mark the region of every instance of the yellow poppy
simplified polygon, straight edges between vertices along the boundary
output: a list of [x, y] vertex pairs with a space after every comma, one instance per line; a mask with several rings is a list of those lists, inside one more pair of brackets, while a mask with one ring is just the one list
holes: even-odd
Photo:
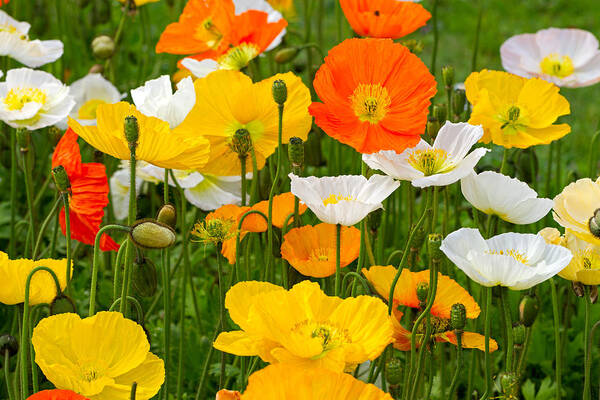
[[562, 192], [554, 198], [553, 215], [555, 221], [581, 239], [592, 244], [600, 245], [600, 239], [593, 235], [589, 227], [589, 221], [594, 216], [595, 212], [600, 206], [600, 177], [595, 182], [588, 178], [584, 178], [573, 182], [564, 188]]
[[153, 117], [148, 117], [139, 112], [134, 106], [124, 102], [112, 104], [100, 104], [97, 109], [97, 126], [83, 126], [73, 119], [69, 117], [69, 126], [90, 145], [107, 154], [119, 159], [130, 160], [130, 152], [124, 131], [124, 122], [126, 117], [134, 116], [138, 119], [139, 133], [138, 145], [136, 149], [136, 158], [163, 168], [185, 170], [202, 168], [206, 163], [209, 156], [209, 142], [204, 138], [197, 134], [195, 130], [185, 129], [180, 126], [171, 131], [169, 123]]
[[[307, 112], [311, 101], [309, 91], [300, 78], [291, 73], [279, 74], [255, 84], [249, 77], [238, 71], [228, 71], [220, 70], [194, 82], [196, 90], [196, 104], [186, 119], [178, 128], [200, 133], [210, 141], [210, 158], [206, 166], [202, 167], [200, 172], [222, 176], [240, 175], [241, 168], [238, 156], [231, 148], [232, 139], [237, 129], [247, 129], [251, 137], [257, 161], [257, 168], [261, 169], [265, 164], [265, 159], [273, 154], [278, 145], [278, 125], [279, 121], [277, 104], [273, 101], [272, 86], [274, 81], [280, 79], [286, 82], [288, 97], [284, 107], [282, 143], [287, 143], [291, 137], [295, 136], [305, 140], [312, 124], [312, 118]], [[251, 157], [246, 157], [247, 172], [253, 171]]]
[[72, 313], [58, 314], [44, 319], [33, 329], [32, 342], [35, 352], [35, 361], [49, 381], [57, 388], [71, 390], [92, 400], [126, 400], [130, 398], [131, 384], [137, 383], [137, 399], [144, 400], [152, 398], [159, 390], [164, 380], [165, 372], [162, 360], [149, 351], [150, 346], [146, 335], [142, 327], [133, 321], [126, 319], [120, 312], [101, 312], [91, 317], [83, 319]]
[[264, 282], [251, 281], [238, 283], [229, 290], [226, 296], [225, 305], [234, 321], [242, 330], [220, 333], [213, 347], [222, 351], [242, 356], [259, 355], [265, 362], [278, 363], [306, 368], [323, 368], [339, 372], [352, 371], [359, 363], [377, 358], [392, 339], [392, 327], [385, 304], [379, 299], [369, 296], [343, 299], [326, 295], [316, 283], [308, 281], [301, 282], [288, 291], [278, 286]]
[[506, 148], [516, 147], [525, 148], [540, 144], [547, 144], [564, 136], [570, 132], [571, 128], [566, 124], [554, 124], [559, 116], [570, 114], [570, 106], [568, 100], [559, 94], [559, 88], [553, 84], [538, 78], [527, 79], [504, 72], [483, 70], [471, 74], [465, 81], [466, 95], [473, 108], [469, 123], [473, 125], [482, 125], [484, 129], [484, 135], [480, 141], [487, 143], [491, 142]]
[[[66, 259], [57, 260], [53, 259], [43, 259], [34, 261], [27, 259], [10, 260], [5, 252], [0, 252], [0, 282], [4, 282], [0, 287], [0, 302], [9, 305], [19, 304], [24, 302], [26, 281], [30, 272], [37, 267], [44, 266], [49, 268], [54, 271], [59, 281], [59, 283], [62, 291], [66, 285]], [[56, 286], [54, 280], [49, 272], [43, 270], [35, 273], [31, 279], [29, 297], [29, 304], [34, 305], [44, 303], [51, 303], [57, 295]]]

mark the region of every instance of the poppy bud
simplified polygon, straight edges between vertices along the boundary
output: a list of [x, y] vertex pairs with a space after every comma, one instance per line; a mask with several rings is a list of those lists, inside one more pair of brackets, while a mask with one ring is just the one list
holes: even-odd
[[440, 129], [440, 122], [435, 117], [431, 116], [428, 119], [426, 126], [426, 131], [429, 137], [430, 137], [434, 140]]
[[465, 111], [466, 99], [466, 95], [465, 90], [461, 89], [455, 89], [452, 93], [452, 104], [453, 112], [456, 116], [460, 116]]
[[281, 106], [286, 102], [288, 94], [286, 84], [283, 80], [279, 79], [273, 82], [272, 88], [272, 92], [273, 98], [276, 103]]
[[526, 295], [521, 301], [519, 305], [519, 310], [521, 323], [526, 327], [531, 327], [535, 321], [539, 311], [539, 300], [534, 296]]
[[416, 290], [418, 299], [421, 304], [425, 304], [428, 295], [429, 289], [429, 283], [427, 282], [422, 281], [417, 284], [417, 288]]
[[447, 120], [447, 111], [445, 105], [434, 105], [433, 108], [433, 115], [435, 119], [439, 122], [440, 126]]
[[71, 298], [64, 294], [60, 294], [51, 302], [50, 307], [50, 315], [55, 315], [65, 313], [77, 313], [77, 309], [75, 303]]
[[455, 77], [455, 71], [453, 66], [449, 65], [442, 67], [442, 79], [444, 84], [447, 90], [453, 86]]
[[596, 209], [593, 215], [589, 220], [588, 224], [590, 232], [591, 232], [595, 237], [600, 238], [600, 209]]
[[289, 48], [284, 48], [280, 50], [275, 53], [274, 59], [277, 63], [282, 64], [288, 62], [289, 62], [295, 59], [298, 53], [298, 48], [294, 47], [287, 47]]
[[66, 171], [62, 165], [58, 165], [52, 169], [52, 175], [57, 188], [62, 194], [68, 192], [71, 187], [70, 181], [66, 172]]
[[518, 323], [512, 328], [513, 332], [513, 341], [515, 346], [519, 346], [523, 345], [525, 341], [526, 331], [525, 327], [522, 323]]
[[578, 297], [583, 297], [584, 295], [584, 286], [582, 283], [574, 281], [572, 281], [572, 287], [574, 294]]
[[457, 303], [452, 305], [451, 310], [451, 326], [453, 330], [459, 331], [463, 331], [466, 324], [466, 310], [465, 306], [461, 303]]
[[174, 206], [170, 204], [164, 204], [159, 210], [157, 214], [156, 220], [160, 223], [165, 224], [169, 226], [174, 229], [176, 227], [176, 223], [177, 215], [176, 210]]
[[97, 37], [93, 40], [91, 44], [92, 50], [94, 56], [100, 59], [107, 59], [111, 58], [114, 53], [115, 49], [115, 45], [114, 40], [110, 37], [106, 35], [102, 35]]
[[302, 139], [297, 137], [292, 137], [289, 141], [288, 152], [288, 156], [293, 169], [297, 169], [298, 171], [302, 170], [304, 163], [304, 144]]
[[21, 152], [24, 153], [29, 151], [30, 139], [30, 133], [27, 129], [23, 128], [18, 128], [16, 132], [17, 143], [19, 147]]
[[231, 149], [238, 154], [239, 159], [245, 159], [252, 148], [252, 140], [249, 132], [247, 129], [241, 128], [236, 131], [232, 138]]
[[138, 247], [149, 249], [160, 249], [170, 247], [175, 243], [176, 239], [175, 231], [168, 225], [149, 219], [148, 219], [138, 221], [133, 225], [129, 234], [132, 241]]
[[428, 250], [430, 259], [434, 262], [440, 262], [443, 258], [443, 254], [440, 250], [441, 245], [443, 237], [441, 234], [433, 233], [428, 235]]
[[414, 39], [408, 39], [410, 40], [405, 40], [401, 42], [401, 44], [408, 48], [410, 52], [416, 55], [420, 54], [423, 50], [424, 49], [424, 45], [422, 41]]
[[132, 283], [135, 291], [142, 297], [151, 297], [156, 293], [157, 285], [157, 273], [156, 268], [153, 262], [146, 258], [134, 261], [133, 268]]
[[518, 379], [514, 374], [505, 372], [502, 375], [500, 379], [501, 381], [502, 392], [506, 397], [504, 398], [513, 399], [518, 398], [517, 393], [518, 395]]
[[[9, 334], [5, 334], [0, 336], [0, 356], [3, 358], [7, 351], [9, 354], [9, 358], [17, 354], [19, 348], [19, 344], [15, 337]], [[7, 366], [4, 367], [7, 368]]]
[[425, 229], [421, 227], [417, 229], [413, 235], [410, 245], [411, 250], [418, 251], [422, 246], [425, 240], [425, 234], [426, 236]]
[[137, 142], [139, 137], [139, 127], [137, 119], [135, 116], [128, 116], [125, 118], [124, 125], [125, 137], [129, 145], [130, 150], [134, 150], [137, 146]]
[[394, 357], [386, 361], [385, 375], [387, 382], [391, 385], [399, 385], [402, 380], [402, 363], [399, 359]]

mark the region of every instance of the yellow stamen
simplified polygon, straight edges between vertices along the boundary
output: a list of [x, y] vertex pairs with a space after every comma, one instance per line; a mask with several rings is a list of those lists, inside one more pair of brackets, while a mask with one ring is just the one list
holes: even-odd
[[324, 262], [329, 260], [329, 253], [328, 249], [320, 248], [316, 249], [314, 249], [311, 253], [310, 258], [311, 260]]
[[414, 150], [410, 155], [408, 159], [408, 163], [426, 176], [447, 172], [455, 168], [453, 163], [448, 161], [448, 156], [447, 152], [441, 149], [432, 149], [426, 149]]
[[259, 48], [255, 44], [249, 43], [244, 43], [230, 49], [226, 53], [217, 60], [221, 68], [227, 70], [240, 70], [248, 65], [251, 60], [258, 56], [259, 52]]
[[220, 44], [222, 40], [223, 35], [219, 29], [214, 23], [210, 17], [202, 22], [196, 29], [194, 37], [198, 40], [205, 42], [208, 47], [212, 49], [216, 49]]
[[326, 321], [317, 322], [317, 321], [306, 320], [296, 324], [292, 330], [294, 332], [307, 337], [320, 340], [322, 348], [322, 353], [316, 356], [313, 356], [313, 359], [318, 359], [325, 355], [329, 351], [339, 347], [345, 344], [353, 343], [347, 330], [336, 326]]
[[513, 258], [517, 261], [521, 263], [526, 264], [528, 263], [528, 259], [526, 255], [514, 249], [506, 249], [502, 250], [490, 250], [486, 252], [487, 254], [500, 255], [509, 256]]
[[80, 108], [78, 112], [78, 119], [92, 120], [96, 119], [96, 115], [97, 107], [101, 104], [106, 104], [106, 102], [102, 100], [96, 99], [92, 99], [84, 103]]
[[336, 204], [341, 201], [351, 201], [355, 199], [351, 196], [345, 196], [340, 194], [338, 195], [332, 194], [327, 197], [327, 198], [323, 199], [323, 204], [326, 205], [332, 204]]
[[564, 78], [569, 76], [574, 73], [574, 68], [573, 63], [570, 57], [565, 55], [561, 57], [556, 54], [550, 54], [541, 61], [540, 66], [541, 71], [545, 74], [558, 77], [559, 78]]
[[379, 84], [359, 84], [350, 97], [355, 115], [363, 122], [368, 122], [372, 124], [376, 124], [386, 116], [391, 100], [389, 95], [387, 89]]
[[497, 121], [503, 122], [501, 128], [504, 134], [513, 135], [527, 127], [529, 119], [527, 116], [526, 110], [515, 105], [511, 105], [503, 112], [499, 113], [496, 117]]
[[4, 102], [9, 110], [15, 111], [16, 110], [21, 110], [24, 106], [26, 104], [30, 102], [34, 102], [42, 104], [45, 104], [47, 100], [46, 92], [40, 89], [34, 88], [14, 88], [9, 91], [5, 97]]

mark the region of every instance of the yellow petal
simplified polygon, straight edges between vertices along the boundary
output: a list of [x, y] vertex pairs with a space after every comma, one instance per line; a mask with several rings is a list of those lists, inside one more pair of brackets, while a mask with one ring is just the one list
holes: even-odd
[[148, 353], [144, 362], [137, 367], [116, 378], [114, 383], [107, 385], [99, 395], [93, 396], [89, 400], [126, 400], [130, 399], [131, 387], [134, 382], [137, 382], [136, 400], [147, 400], [156, 395], [164, 382], [165, 376], [164, 362], [152, 353]]
[[545, 128], [553, 124], [559, 116], [570, 114], [570, 105], [566, 98], [559, 94], [559, 88], [553, 84], [542, 79], [534, 78], [526, 81], [519, 95], [517, 104], [527, 109], [529, 114], [529, 127], [537, 129]]

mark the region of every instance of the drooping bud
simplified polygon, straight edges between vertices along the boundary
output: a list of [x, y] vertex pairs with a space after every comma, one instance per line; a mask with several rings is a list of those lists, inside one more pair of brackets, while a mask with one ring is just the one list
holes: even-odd
[[136, 259], [134, 262], [133, 267], [132, 283], [135, 291], [142, 297], [151, 297], [156, 293], [157, 285], [157, 273], [156, 268], [153, 262], [146, 258], [140, 260]]
[[424, 44], [422, 41], [414, 39], [408, 39], [410, 40], [405, 40], [401, 42], [401, 44], [408, 48], [410, 52], [416, 55], [420, 54], [423, 50], [424, 48]]
[[394, 357], [386, 360], [385, 373], [385, 377], [387, 381], [390, 385], [399, 385], [402, 381], [403, 376], [402, 373], [402, 361], [398, 358]]
[[124, 123], [124, 127], [125, 137], [129, 145], [130, 151], [134, 151], [137, 146], [137, 144], [139, 137], [139, 127], [137, 119], [135, 116], [126, 116]]
[[426, 126], [426, 130], [427, 134], [430, 138], [435, 139], [440, 129], [440, 122], [434, 117], [429, 115], [428, 120]]
[[590, 290], [589, 297], [590, 297], [590, 301], [593, 305], [594, 304], [597, 302], [598, 298], [598, 286], [596, 285], [590, 285], [592, 286], [588, 286]]
[[273, 98], [276, 103], [281, 106], [286, 102], [288, 94], [287, 87], [286, 83], [283, 80], [279, 79], [273, 82], [272, 88], [272, 92]]
[[16, 132], [17, 143], [21, 152], [25, 153], [29, 151], [30, 141], [30, 133], [27, 129], [23, 128], [18, 128]]
[[443, 237], [441, 234], [433, 233], [428, 235], [428, 251], [430, 259], [434, 262], [440, 262], [443, 258], [443, 253], [440, 249]]
[[450, 89], [453, 86], [455, 77], [455, 71], [453, 66], [452, 65], [442, 66], [442, 79], [446, 89]]
[[102, 35], [97, 37], [93, 40], [91, 44], [93, 55], [98, 58], [103, 60], [111, 58], [114, 53], [115, 49], [115, 44], [113, 39], [109, 36], [105, 35]]
[[584, 290], [584, 285], [581, 283], [576, 281], [572, 281], [572, 289], [574, 293], [577, 297], [583, 297], [585, 293]]
[[526, 330], [524, 325], [520, 323], [515, 324], [512, 329], [513, 331], [513, 337], [514, 345], [517, 346], [521, 346], [525, 343]]
[[416, 293], [417, 291], [417, 297], [420, 303], [423, 304], [426, 302], [429, 290], [429, 283], [424, 281], [417, 283]]
[[532, 326], [538, 314], [539, 310], [539, 302], [538, 298], [534, 296], [526, 295], [521, 301], [519, 305], [519, 309], [520, 319], [521, 323], [526, 327]]
[[252, 140], [249, 132], [246, 128], [241, 128], [236, 131], [232, 138], [231, 144], [230, 146], [233, 152], [237, 153], [240, 159], [246, 159], [252, 148]]
[[149, 249], [161, 249], [169, 247], [175, 243], [176, 239], [175, 231], [169, 226], [151, 219], [144, 219], [134, 223], [129, 234], [132, 241], [138, 247]]
[[176, 228], [177, 215], [176, 210], [174, 206], [170, 204], [164, 204], [159, 210], [157, 214], [156, 220], [161, 223], [169, 226], [174, 229]]
[[297, 175], [299, 174], [294, 172], [294, 169], [299, 172], [301, 171], [304, 165], [304, 144], [302, 139], [297, 137], [293, 137], [289, 139], [288, 152], [288, 157], [294, 173]]
[[[19, 344], [16, 338], [9, 334], [5, 334], [0, 336], [0, 357], [3, 358], [7, 351], [10, 357], [16, 355], [19, 349]], [[7, 366], [4, 367], [7, 368]]]
[[463, 331], [466, 324], [466, 310], [465, 306], [461, 303], [457, 303], [452, 305], [451, 310], [451, 326], [453, 330], [459, 331]]
[[440, 127], [444, 124], [447, 119], [447, 110], [445, 105], [434, 105], [433, 108], [433, 115], [435, 119], [439, 122], [440, 126]]
[[594, 212], [593, 216], [589, 219], [588, 226], [590, 231], [595, 237], [600, 238], [600, 209], [596, 209]]
[[292, 61], [295, 59], [298, 53], [298, 48], [294, 47], [288, 47], [280, 50], [276, 52], [274, 58], [275, 62], [281, 64]]
[[65, 313], [76, 313], [77, 311], [76, 306], [74, 302], [71, 298], [64, 294], [60, 294], [54, 299], [50, 305], [50, 315], [55, 315]]
[[461, 89], [455, 89], [452, 93], [452, 105], [453, 113], [457, 116], [461, 116], [464, 111], [465, 111], [466, 99], [466, 95], [465, 90]]
[[52, 175], [56, 186], [60, 193], [67, 193], [71, 187], [70, 181], [65, 169], [62, 165], [58, 165], [52, 169]]

